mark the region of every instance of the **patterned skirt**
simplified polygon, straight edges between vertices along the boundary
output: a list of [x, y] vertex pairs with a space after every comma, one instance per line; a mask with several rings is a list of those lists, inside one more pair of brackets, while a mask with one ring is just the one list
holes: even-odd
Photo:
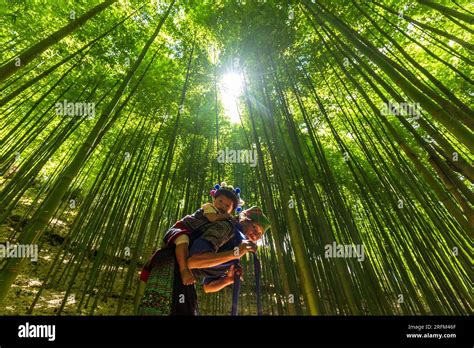
[[145, 288], [144, 294], [141, 300], [138, 312], [139, 315], [151, 316], [162, 315], [198, 315], [198, 310], [197, 295], [194, 285], [183, 285], [175, 255], [175, 247], [171, 248], [165, 248], [160, 250], [154, 255], [149, 276]]
[[145, 289], [144, 294], [141, 300], [138, 312], [139, 315], [170, 315], [172, 303], [175, 266], [176, 262], [174, 254], [174, 248], [161, 249], [160, 252], [156, 254], [154, 261]]

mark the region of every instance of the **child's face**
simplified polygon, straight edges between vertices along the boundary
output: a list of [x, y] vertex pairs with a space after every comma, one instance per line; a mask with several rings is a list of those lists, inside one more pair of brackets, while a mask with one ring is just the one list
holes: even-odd
[[233, 201], [229, 198], [223, 195], [217, 196], [219, 197], [214, 198], [214, 206], [222, 213], [231, 213], [233, 209]]

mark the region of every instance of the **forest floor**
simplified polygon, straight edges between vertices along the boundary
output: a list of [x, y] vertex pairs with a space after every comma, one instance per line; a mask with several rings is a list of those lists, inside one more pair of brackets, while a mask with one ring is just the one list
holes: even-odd
[[[59, 221], [53, 221], [40, 240], [37, 261], [27, 260], [11, 288], [3, 305], [0, 309], [0, 315], [26, 315], [41, 288], [55, 257], [61, 249], [61, 245], [69, 229], [69, 222]], [[25, 217], [32, 202], [30, 194], [26, 194], [20, 201], [12, 213], [0, 227], [0, 244], [6, 245], [9, 240], [12, 245], [15, 238], [27, 221]], [[63, 281], [56, 285], [47, 284], [34, 308], [32, 315], [56, 315], [61, 306], [67, 289], [62, 285], [67, 283]], [[113, 290], [108, 299], [99, 301], [93, 315], [115, 315], [118, 302], [124, 279], [118, 275], [115, 279]], [[60, 315], [86, 315], [90, 313], [88, 309], [77, 310], [79, 292], [73, 289], [70, 293]], [[124, 303], [121, 313], [125, 315], [132, 315], [134, 311], [132, 298]], [[76, 279], [81, 279], [84, 273], [81, 269]], [[91, 297], [90, 303], [95, 300]]]
[[[86, 267], [82, 266], [74, 280], [73, 285], [61, 310], [67, 289], [71, 283], [67, 275], [61, 280], [52, 282], [50, 279], [42, 290], [43, 284], [57, 255], [61, 250], [63, 242], [68, 233], [76, 215], [70, 213], [62, 214], [64, 220], [53, 219], [40, 239], [38, 245], [38, 257], [37, 261], [27, 260], [21, 269], [4, 302], [0, 307], [0, 315], [30, 315], [29, 309], [34, 302], [38, 292], [42, 291], [41, 295], [37, 300], [31, 315], [84, 315], [116, 315], [117, 307], [125, 278], [126, 264], [119, 265], [112, 289], [101, 294], [98, 299], [94, 293], [85, 297], [89, 304], [87, 308], [80, 306], [81, 310], [76, 310], [83, 294], [79, 287], [84, 283]], [[25, 193], [4, 223], [0, 225], [0, 244], [13, 244], [26, 224], [31, 213], [31, 209], [34, 199], [40, 191], [38, 185], [32, 185]], [[222, 292], [223, 297], [219, 298], [214, 294], [204, 294], [199, 284], [196, 288], [200, 302], [200, 315], [229, 315], [231, 306], [232, 294], [232, 287], [224, 288]], [[246, 288], [244, 283], [240, 298], [240, 311], [244, 314], [256, 315], [256, 300], [255, 293]], [[121, 310], [121, 315], [134, 315], [134, 296], [138, 282], [138, 275], [141, 265], [137, 265], [137, 282], [133, 282]], [[271, 315], [272, 311], [266, 307], [263, 314]], [[0, 187], [5, 184], [5, 180], [0, 176]], [[92, 314], [91, 308], [97, 299], [97, 304]], [[62, 261], [65, 266], [68, 262], [67, 258]], [[0, 259], [0, 269], [5, 261]], [[89, 256], [89, 261], [93, 260], [93, 256]], [[125, 260], [114, 260], [121, 263]], [[94, 254], [92, 249], [89, 254]]]

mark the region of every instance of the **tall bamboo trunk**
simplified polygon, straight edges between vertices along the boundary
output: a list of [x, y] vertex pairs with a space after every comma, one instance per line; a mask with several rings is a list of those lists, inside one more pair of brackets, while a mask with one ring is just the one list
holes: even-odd
[[[32, 60], [51, 46], [59, 41], [89, 20], [117, 1], [118, 0], [107, 0], [96, 6], [77, 19], [57, 31], [28, 49], [13, 60], [0, 67], [0, 82], [4, 80], [14, 73], [20, 68], [25, 66]], [[20, 65], [17, 66], [18, 59]]]
[[[153, 42], [159, 33], [164, 22], [168, 16], [175, 1], [173, 1], [159, 22], [154, 32], [144, 46], [136, 61], [127, 74], [113, 97], [105, 109], [91, 132], [73, 159], [65, 169], [45, 199], [32, 218], [25, 227], [19, 239], [20, 244], [30, 244], [35, 242], [43, 232], [54, 212], [59, 205], [64, 194], [84, 163], [103, 137], [108, 123], [109, 127], [115, 120], [114, 116], [110, 117], [113, 113], [115, 108], [126, 88], [145, 56]], [[22, 266], [22, 259], [17, 258], [8, 260], [0, 275], [0, 304], [4, 300], [11, 286], [15, 280]], [[109, 5], [114, 1], [111, 0]]]

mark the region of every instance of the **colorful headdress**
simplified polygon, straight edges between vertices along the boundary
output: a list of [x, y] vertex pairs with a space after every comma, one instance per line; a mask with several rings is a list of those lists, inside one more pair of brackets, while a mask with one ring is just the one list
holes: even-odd
[[229, 186], [224, 182], [223, 181], [220, 185], [218, 184], [215, 185], [213, 190], [210, 191], [210, 195], [215, 198], [221, 195], [223, 195], [227, 197], [233, 201], [233, 209], [239, 214], [242, 210], [242, 206], [245, 202], [240, 198], [241, 189], [237, 187], [235, 189], [231, 186]]

